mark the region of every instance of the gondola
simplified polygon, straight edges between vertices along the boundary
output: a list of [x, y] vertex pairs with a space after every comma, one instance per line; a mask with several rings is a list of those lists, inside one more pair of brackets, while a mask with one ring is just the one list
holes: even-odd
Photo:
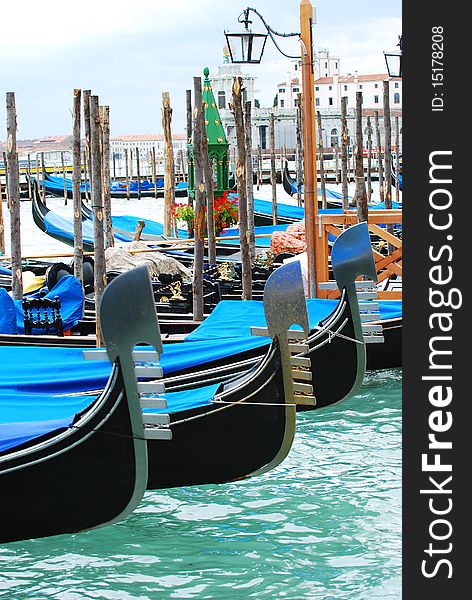
[[[288, 166], [288, 161], [285, 161], [283, 171], [283, 175], [282, 180], [284, 189], [288, 195], [293, 196], [298, 192], [298, 186], [296, 181], [290, 174]], [[326, 190], [327, 202], [327, 209], [337, 209], [342, 208], [342, 194], [330, 190]], [[319, 189], [318, 191], [318, 196], [320, 207], [321, 205], [321, 194]], [[302, 183], [300, 190], [303, 197], [304, 187]]]
[[[73, 247], [74, 243], [73, 223], [72, 219], [68, 219], [53, 212], [45, 205], [40, 196], [36, 183], [33, 187], [32, 210], [33, 220], [39, 229], [55, 239]], [[141, 241], [151, 243], [155, 246], [159, 246], [161, 251], [175, 257], [192, 258], [193, 254], [193, 248], [191, 244], [182, 244], [179, 250], [174, 249], [159, 232], [163, 231], [163, 226], [157, 222], [147, 221], [149, 228], [155, 233], [149, 234], [141, 234]], [[134, 232], [130, 231], [130, 222], [137, 225], [141, 219], [134, 217], [114, 217], [113, 233], [116, 245], [133, 241]], [[82, 202], [82, 224], [83, 250], [90, 253], [94, 248], [93, 222], [90, 218], [90, 210]], [[239, 242], [235, 240], [228, 240], [228, 242], [221, 242], [216, 245], [217, 256], [227, 261], [233, 255], [237, 257], [239, 252]], [[179, 230], [178, 233], [181, 240], [189, 238], [186, 230]], [[174, 240], [177, 245], [178, 240]], [[127, 225], [123, 224], [127, 221]]]
[[[308, 333], [308, 322], [300, 266], [294, 263], [274, 272], [266, 286], [265, 309], [272, 342], [258, 364], [238, 378], [186, 392], [175, 390], [165, 394], [170, 415], [168, 427], [172, 436], [171, 442], [161, 435], [163, 419], [159, 413], [159, 402], [163, 401], [162, 384], [158, 381], [142, 382], [138, 384], [143, 406], [153, 405], [148, 420], [156, 419], [154, 431], [147, 429], [148, 471], [148, 489], [231, 481], [262, 473], [278, 465], [289, 453], [295, 430], [294, 377], [292, 373], [286, 332], [293, 323], [300, 323]], [[151, 291], [143, 293], [141, 278], [149, 281], [145, 268], [132, 270], [133, 282], [123, 277], [116, 278], [114, 290], [129, 294], [139, 292], [141, 305], [137, 311], [138, 315], [155, 313]], [[144, 378], [155, 377], [156, 363], [148, 364], [160, 358], [156, 352], [140, 349], [134, 351], [133, 357], [140, 362], [139, 367]], [[157, 352], [162, 350], [160, 339], [153, 339], [153, 331], [158, 335], [158, 327], [147, 321], [145, 336], [139, 320], [134, 339], [150, 340]], [[121, 317], [115, 313], [103, 326], [121, 330]], [[91, 351], [91, 355], [100, 356], [100, 351]], [[191, 396], [182, 401], [182, 394]], [[118, 309], [124, 303], [117, 300]]]
[[145, 268], [127, 273], [104, 291], [100, 308], [102, 330], [112, 368], [107, 384], [99, 397], [78, 409], [73, 396], [52, 397], [37, 390], [29, 394], [21, 392], [21, 381], [9, 394], [2, 390], [0, 401], [0, 507], [3, 517], [0, 532], [0, 543], [81, 531], [116, 522], [124, 518], [136, 508], [146, 489], [148, 474], [146, 435], [132, 355], [132, 347], [139, 342], [157, 343], [154, 311]]
[[[341, 235], [334, 248], [335, 271], [343, 293], [340, 301], [321, 301], [329, 308], [315, 306], [316, 300], [308, 300], [312, 321], [316, 312], [315, 326], [302, 346], [295, 346], [296, 357], [306, 385], [312, 387], [318, 408], [341, 400], [356, 392], [361, 382], [366, 366], [366, 358], [362, 327], [353, 280], [359, 274], [375, 275], [375, 270], [365, 224], [351, 228]], [[221, 311], [214, 324], [211, 315], [197, 331], [190, 335], [187, 342], [175, 345], [167, 345], [162, 360], [167, 389], [188, 388], [210, 380], [214, 384], [258, 364], [265, 351], [270, 338], [250, 338], [250, 324], [256, 325], [256, 331], [267, 324], [259, 310], [260, 302], [232, 302], [219, 305], [214, 313]], [[357, 268], [346, 272], [343, 248], [358, 259], [351, 261]], [[246, 312], [246, 320], [234, 316], [232, 325], [230, 312], [239, 307]], [[92, 389], [100, 384], [100, 380], [91, 380], [88, 385]], [[318, 323], [321, 309], [327, 316]], [[240, 329], [239, 338], [234, 338], [235, 329]], [[227, 328], [221, 327], [221, 321], [227, 322]]]
[[[110, 187], [110, 193], [111, 197], [116, 199], [123, 198], [127, 199], [128, 197], [133, 199], [140, 198], [164, 198], [164, 187], [158, 185], [156, 192], [153, 184], [147, 180], [141, 181], [141, 188], [138, 192], [138, 185], [136, 181], [131, 181], [129, 193], [126, 191], [126, 182], [114, 182]], [[64, 178], [52, 176], [46, 173], [44, 183], [44, 187], [47, 194], [58, 197], [64, 198]], [[174, 190], [174, 197], [186, 197], [188, 193], [188, 187], [186, 182], [181, 182]], [[65, 178], [67, 198], [72, 199], [72, 180]], [[83, 200], [87, 197], [87, 191], [86, 184], [81, 183], [81, 196]], [[40, 181], [40, 187], [42, 188], [42, 181]]]

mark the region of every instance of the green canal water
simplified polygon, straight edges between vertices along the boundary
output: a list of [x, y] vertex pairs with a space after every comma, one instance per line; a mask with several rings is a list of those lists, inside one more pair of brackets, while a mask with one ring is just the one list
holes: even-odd
[[193, 598], [273, 598], [339, 600], [344, 599], [399, 599], [401, 592], [401, 370], [369, 373], [359, 394], [340, 405], [298, 416], [296, 441], [288, 459], [274, 471], [255, 479], [226, 485], [176, 489], [147, 493], [138, 510], [123, 523], [81, 534], [0, 545], [0, 596], [15, 600], [20, 598], [75, 600], [87, 598], [114, 599]]

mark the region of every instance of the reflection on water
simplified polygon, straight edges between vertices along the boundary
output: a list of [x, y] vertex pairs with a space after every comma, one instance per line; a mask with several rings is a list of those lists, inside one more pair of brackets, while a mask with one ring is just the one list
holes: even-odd
[[369, 373], [359, 394], [340, 405], [299, 415], [295, 444], [287, 460], [275, 470], [252, 480], [217, 486], [207, 486], [148, 492], [137, 511], [123, 523], [81, 534], [15, 543], [0, 547], [0, 595], [9, 598], [58, 598], [70, 600], [89, 598], [149, 599], [157, 598], [275, 598], [335, 600], [344, 599], [396, 599], [401, 597], [401, 370]]

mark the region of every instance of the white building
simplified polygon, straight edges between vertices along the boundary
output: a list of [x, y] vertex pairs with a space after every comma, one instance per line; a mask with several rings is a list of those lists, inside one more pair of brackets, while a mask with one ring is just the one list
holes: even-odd
[[390, 109], [402, 109], [402, 82], [401, 78], [392, 78], [385, 74], [375, 74], [359, 75], [357, 72], [353, 75], [350, 74], [345, 76], [335, 75], [331, 77], [322, 77], [315, 80], [315, 103], [317, 108], [321, 109], [341, 109], [341, 97], [347, 97], [347, 107], [356, 107], [356, 92], [361, 91], [363, 98], [363, 109], [379, 109], [383, 107], [383, 82], [389, 79]]
[[[146, 160], [150, 158], [154, 147], [156, 158], [164, 155], [164, 138], [163, 134], [146, 134], [144, 135], [125, 135], [111, 138], [110, 143], [110, 152], [112, 157], [114, 154], [116, 160], [123, 160], [125, 156], [125, 149], [128, 149], [128, 156], [135, 156], [138, 149], [140, 157]], [[181, 150], [186, 150], [187, 146], [187, 137], [185, 133], [172, 133], [172, 144], [175, 156]]]

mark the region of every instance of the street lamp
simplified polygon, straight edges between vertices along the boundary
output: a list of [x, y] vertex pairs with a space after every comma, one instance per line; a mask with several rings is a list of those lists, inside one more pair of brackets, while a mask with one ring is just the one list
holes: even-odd
[[248, 8], [238, 17], [238, 22], [245, 24], [245, 31], [237, 33], [231, 33], [225, 32], [228, 47], [230, 54], [231, 63], [240, 63], [259, 64], [261, 60], [268, 34], [260, 33], [253, 33], [249, 28], [249, 24], [252, 24], [248, 17], [250, 9]]
[[387, 67], [388, 73], [390, 77], [402, 77], [402, 36], [399, 36], [399, 43], [396, 45], [400, 48], [400, 52], [384, 52], [384, 55]]
[[[321, 233], [318, 228], [318, 211], [316, 157], [316, 143], [314, 87], [314, 71], [312, 37], [313, 13], [313, 8], [309, 0], [300, 0], [300, 33], [280, 33], [271, 28], [257, 10], [249, 7], [239, 16], [238, 21], [245, 25], [245, 31], [238, 33], [225, 33], [229, 48], [231, 61], [237, 63], [260, 63], [265, 46], [266, 38], [270, 38], [280, 53], [289, 58], [296, 59], [300, 57], [287, 55], [278, 45], [276, 37], [298, 37], [302, 47], [302, 78], [303, 90], [302, 99], [304, 119], [304, 127], [303, 132], [304, 142], [305, 228], [307, 247], [309, 296], [319, 296], [319, 282], [327, 278], [327, 258], [324, 254], [324, 249], [321, 244]], [[255, 34], [249, 28], [249, 12], [255, 13], [262, 22], [266, 30], [266, 34]]]

